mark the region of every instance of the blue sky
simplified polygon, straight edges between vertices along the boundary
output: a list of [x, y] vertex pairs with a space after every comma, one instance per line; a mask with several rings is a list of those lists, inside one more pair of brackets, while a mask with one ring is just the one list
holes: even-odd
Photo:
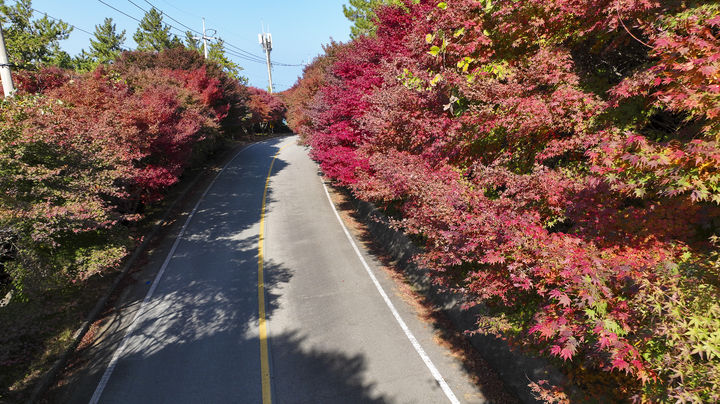
[[[342, 14], [342, 6], [348, 0], [321, 0], [313, 2], [292, 0], [220, 1], [162, 0], [102, 0], [110, 5], [140, 20], [144, 13], [130, 1], [147, 10], [150, 6], [148, 2], [154, 5], [168, 16], [198, 31], [202, 30], [201, 18], [205, 16], [207, 29], [217, 29], [217, 35], [236, 47], [242, 49], [260, 57], [264, 54], [257, 37], [262, 25], [272, 33], [274, 50], [271, 55], [274, 62], [293, 64], [307, 63], [323, 51], [321, 47], [332, 39], [345, 42], [349, 39], [350, 23]], [[94, 26], [101, 23], [105, 17], [112, 17], [119, 30], [127, 30], [125, 48], [134, 48], [135, 44], [131, 37], [137, 28], [138, 23], [96, 0], [32, 0], [33, 8], [65, 21], [90, 33], [94, 32]], [[233, 57], [244, 69], [243, 73], [249, 80], [251, 85], [263, 88], [267, 88], [267, 71], [264, 63], [257, 63]], [[282, 91], [293, 85], [302, 71], [302, 67], [290, 67], [274, 66], [273, 79], [276, 91]], [[76, 29], [61, 46], [73, 56], [89, 46], [89, 35]], [[184, 27], [166, 17], [164, 21], [184, 31]]]

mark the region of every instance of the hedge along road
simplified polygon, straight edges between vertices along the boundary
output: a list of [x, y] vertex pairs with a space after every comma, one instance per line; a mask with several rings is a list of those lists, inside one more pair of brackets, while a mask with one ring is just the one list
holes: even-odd
[[413, 308], [394, 293], [394, 281], [378, 268], [376, 260], [354, 242], [331, 203], [317, 167], [295, 137], [268, 140], [242, 150], [218, 176], [189, 217], [131, 323], [122, 328], [113, 355], [92, 378], [93, 388], [73, 397], [73, 402], [110, 403], [307, 403], [336, 402], [401, 403], [486, 402], [480, 390], [463, 371], [461, 363], [435, 341], [432, 327], [419, 320]]

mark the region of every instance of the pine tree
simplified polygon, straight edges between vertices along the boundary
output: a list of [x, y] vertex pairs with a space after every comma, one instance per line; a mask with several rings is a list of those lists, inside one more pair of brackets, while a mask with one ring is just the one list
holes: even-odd
[[5, 39], [11, 64], [22, 66], [59, 63], [63, 65], [69, 61], [70, 57], [60, 49], [59, 41], [68, 38], [72, 28], [67, 23], [60, 20], [56, 21], [46, 16], [33, 20], [32, 0], [17, 0], [13, 6], [6, 5], [4, 0], [0, 0], [0, 20], [3, 24]]
[[381, 6], [389, 4], [403, 4], [398, 0], [349, 0], [349, 5], [343, 5], [343, 14], [354, 24], [351, 28], [351, 38], [355, 38], [367, 35], [374, 35], [376, 28], [374, 21], [376, 16], [374, 10]]
[[186, 31], [185, 46], [187, 48], [193, 50], [202, 52], [202, 45], [200, 41], [201, 40], [196, 39], [194, 35], [191, 31]]
[[224, 41], [221, 39], [209, 43], [208, 59], [217, 63], [232, 77], [238, 80], [243, 84], [247, 84], [247, 78], [243, 77], [240, 73], [243, 69], [242, 67], [231, 60], [226, 56]]
[[162, 13], [155, 8], [151, 8], [145, 15], [141, 21], [139, 26], [133, 38], [137, 44], [137, 50], [144, 51], [159, 51], [177, 46], [182, 46], [181, 41], [175, 36], [170, 34], [171, 26], [163, 24]]
[[[238, 80], [243, 84], [247, 84], [247, 78], [243, 77], [240, 73], [243, 69], [242, 67], [228, 58], [225, 49], [224, 41], [221, 39], [214, 41], [209, 41], [208, 46], [208, 59], [219, 64], [228, 75]], [[189, 49], [194, 50], [200, 53], [204, 53], [203, 42], [195, 37], [191, 31], [186, 31], [185, 47]]]
[[125, 40], [125, 35], [126, 31], [124, 30], [118, 34], [116, 30], [116, 26], [113, 22], [112, 18], [105, 18], [104, 24], [95, 26], [94, 39], [90, 38], [90, 48], [89, 57], [98, 63], [103, 64], [110, 62], [116, 59], [119, 54], [122, 50], [121, 46]]

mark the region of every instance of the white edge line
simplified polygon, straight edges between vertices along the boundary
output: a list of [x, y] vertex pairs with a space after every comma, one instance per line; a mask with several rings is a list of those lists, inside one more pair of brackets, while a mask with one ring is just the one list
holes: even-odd
[[125, 334], [121, 344], [114, 353], [94, 393], [88, 404], [97, 404], [99, 401], [120, 358], [124, 353], [130, 338], [133, 334], [138, 323], [137, 321], [144, 312], [168, 266], [189, 224], [193, 218], [199, 207], [219, 177], [241, 153], [260, 143], [254, 143], [239, 150], [232, 159], [225, 164], [221, 170], [215, 177], [204, 192], [196, 204], [186, 220], [160, 269], [155, 278], [142, 303]]
[[455, 395], [429, 357], [408, 327], [393, 304], [364, 258], [341, 218], [332, 200], [326, 185], [322, 178], [319, 178], [322, 184], [326, 195], [335, 215], [345, 234], [376, 288], [398, 323], [411, 343], [415, 350], [421, 358], [451, 403], [456, 404], [460, 403]]

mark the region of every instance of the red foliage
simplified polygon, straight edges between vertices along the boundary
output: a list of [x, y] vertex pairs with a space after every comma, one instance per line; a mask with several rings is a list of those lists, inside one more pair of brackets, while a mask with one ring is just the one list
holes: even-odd
[[284, 127], [284, 121], [287, 108], [280, 96], [273, 94], [261, 89], [249, 86], [248, 90], [250, 97], [249, 107], [251, 115], [250, 122], [257, 132], [272, 131]]
[[[112, 69], [124, 77], [137, 75], [139, 71], [145, 71], [158, 69], [168, 71], [168, 75], [182, 81], [184, 87], [202, 94], [201, 98], [204, 104], [213, 108], [223, 127], [227, 130], [241, 129], [247, 131], [249, 124], [246, 119], [248, 113], [249, 95], [246, 87], [233, 78], [224, 73], [221, 66], [215, 63], [206, 61], [199, 52], [180, 47], [176, 47], [156, 53], [144, 52], [124, 52], [113, 65]], [[147, 83], [137, 83], [143, 86]]]
[[[245, 117], [248, 110], [246, 89], [216, 66], [205, 62], [196, 52], [175, 49], [154, 54], [134, 53], [125, 55], [117, 63], [83, 75], [73, 75], [58, 69], [47, 69], [36, 72], [22, 72], [17, 76], [23, 90], [15, 99], [4, 100], [0, 122], [0, 183], [4, 191], [0, 201], [0, 230], [13, 236], [17, 250], [12, 262], [3, 265], [16, 284], [23, 287], [45, 287], [59, 280], [77, 280], [117, 266], [130, 244], [123, 224], [140, 219], [143, 206], [161, 199], [168, 187], [178, 182], [186, 166], [212, 149], [223, 134], [219, 130], [223, 123], [228, 130], [238, 123], [246, 126]], [[26, 91], [42, 91], [27, 96]]]
[[[291, 122], [300, 127], [326, 175], [353, 190], [360, 197], [396, 207], [402, 214], [402, 228], [426, 239], [422, 262], [434, 271], [437, 282], [466, 293], [469, 305], [483, 302], [499, 315], [488, 331], [522, 329], [521, 340], [565, 361], [578, 357], [597, 369], [626, 372], [643, 384], [661, 383], [657, 394], [675, 383], [672, 397], [712, 398], [714, 362], [694, 359], [681, 363], [671, 326], [659, 325], [644, 299], [669, 279], [668, 268], [679, 268], [677, 285], [716, 285], [712, 272], [707, 235], [720, 232], [720, 190], [718, 134], [719, 71], [718, 8], [715, 4], [688, 8], [681, 4], [646, 1], [583, 0], [491, 1], [460, 0], [446, 3], [422, 1], [378, 10], [378, 38], [359, 38], [320, 61], [327, 64], [309, 68], [290, 99]], [[681, 372], [703, 372], [707, 377], [681, 382], [666, 371], [669, 362]], [[679, 305], [687, 317], [701, 313]], [[696, 341], [695, 352], [705, 349]]]
[[312, 133], [312, 127], [313, 121], [307, 111], [319, 91], [324, 85], [328, 70], [334, 62], [336, 53], [342, 48], [346, 46], [336, 42], [332, 43], [323, 47], [325, 54], [318, 57], [309, 65], [304, 68], [302, 80], [298, 80], [295, 86], [285, 92], [283, 96], [288, 107], [287, 116], [288, 125], [293, 132], [298, 134], [303, 138]]
[[37, 71], [21, 70], [13, 72], [13, 81], [19, 94], [28, 94], [43, 93], [47, 91], [61, 86], [71, 79], [71, 75], [68, 71], [55, 67], [44, 67]]
[[181, 80], [185, 88], [199, 95], [200, 100], [204, 106], [212, 108], [215, 112], [216, 118], [220, 121], [226, 118], [231, 105], [224, 103], [223, 98], [224, 94], [220, 85], [220, 80], [209, 76], [205, 66], [198, 69], [190, 71], [184, 70], [174, 70], [171, 74]]
[[131, 173], [132, 179], [124, 184], [128, 200], [133, 206], [136, 201], [145, 202], [160, 198], [163, 190], [177, 181], [192, 151], [193, 144], [203, 137], [202, 128], [213, 128], [215, 115], [204, 111], [205, 92], [200, 93], [190, 87], [188, 94], [180, 94], [184, 83], [175, 81], [174, 76], [178, 74], [164, 69], [139, 71], [135, 78], [150, 83], [147, 88], [133, 88], [113, 82], [101, 67], [92, 74], [52, 91], [49, 95], [69, 103], [72, 107], [65, 110], [67, 121], [86, 124], [85, 129], [72, 131], [86, 134], [95, 141], [101, 141], [107, 144], [104, 151], [113, 154], [127, 165], [126, 170]]
[[371, 38], [361, 37], [349, 47], [338, 49], [334, 56], [334, 63], [329, 69], [329, 76], [308, 108], [313, 114], [313, 134], [308, 140], [313, 149], [313, 156], [320, 161], [321, 167], [330, 177], [345, 185], [357, 182], [357, 170], [367, 170], [366, 159], [356, 153], [356, 149], [367, 137], [358, 120], [351, 118], [364, 115], [370, 106], [366, 97], [383, 84], [380, 68], [383, 63], [408, 52], [404, 39], [411, 29], [415, 20], [423, 17], [428, 5], [413, 7], [413, 12], [407, 13], [399, 8], [390, 7], [380, 10], [378, 17], [381, 22], [376, 37]]

